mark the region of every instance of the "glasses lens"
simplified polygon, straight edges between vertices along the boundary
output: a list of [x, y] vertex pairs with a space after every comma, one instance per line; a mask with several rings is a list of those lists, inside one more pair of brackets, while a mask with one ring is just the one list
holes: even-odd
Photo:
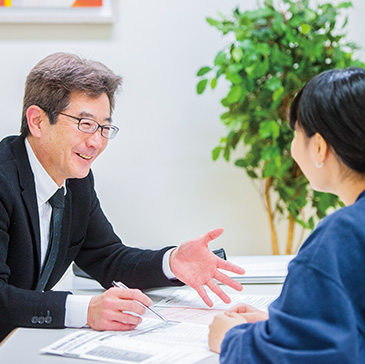
[[119, 130], [116, 126], [110, 125], [104, 125], [102, 128], [102, 136], [103, 136], [108, 139], [113, 139], [117, 134]]
[[99, 125], [94, 121], [90, 119], [81, 119], [79, 123], [79, 130], [86, 133], [93, 133], [97, 130]]

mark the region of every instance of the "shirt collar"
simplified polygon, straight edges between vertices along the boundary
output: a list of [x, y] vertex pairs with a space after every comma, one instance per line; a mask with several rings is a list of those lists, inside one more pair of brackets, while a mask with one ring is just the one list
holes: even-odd
[[365, 189], [358, 197], [356, 200], [356, 202], [362, 198], [365, 198]]
[[[37, 198], [40, 204], [46, 203], [49, 199], [59, 188], [58, 186], [51, 177], [46, 171], [41, 164], [34, 153], [27, 138], [25, 138], [25, 144], [31, 168], [34, 175], [35, 182], [35, 186]], [[66, 186], [64, 181], [61, 187], [63, 186], [65, 190], [65, 196], [66, 194]]]

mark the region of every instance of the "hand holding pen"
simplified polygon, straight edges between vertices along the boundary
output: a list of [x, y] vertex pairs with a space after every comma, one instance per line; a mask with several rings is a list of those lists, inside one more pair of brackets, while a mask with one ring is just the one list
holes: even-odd
[[[161, 320], [167, 323], [169, 323], [169, 320], [168, 320], [151, 308], [152, 307], [147, 306], [141, 302], [137, 301], [136, 302], [141, 305], [145, 308], [151, 312]], [[114, 281], [112, 282], [113, 286], [123, 289], [130, 289], [125, 284], [119, 281], [119, 282]]]
[[121, 331], [132, 330], [142, 322], [141, 316], [145, 313], [146, 309], [145, 306], [149, 306], [153, 303], [151, 299], [138, 289], [121, 289], [117, 287], [112, 287], [100, 295], [92, 297], [89, 304], [87, 315], [87, 324], [92, 328], [96, 330], [102, 330]]

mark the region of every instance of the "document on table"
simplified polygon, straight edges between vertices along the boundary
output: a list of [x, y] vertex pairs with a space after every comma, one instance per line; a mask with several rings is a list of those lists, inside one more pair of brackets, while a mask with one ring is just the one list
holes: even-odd
[[[155, 306], [155, 309], [159, 314], [163, 315], [166, 319], [175, 321], [191, 323], [203, 325], [210, 325], [216, 315], [223, 312], [222, 310], [218, 310], [207, 308], [204, 309], [185, 307]], [[153, 317], [151, 313], [146, 313], [144, 317]]]
[[208, 342], [208, 326], [186, 323], [180, 323], [168, 324], [155, 319], [144, 319], [142, 323], [135, 329], [131, 331], [121, 332], [100, 332], [89, 329], [78, 330], [41, 350], [41, 354], [49, 354], [114, 363], [128, 364], [132, 363], [147, 364], [157, 363], [162, 364], [193, 364], [210, 357], [214, 357], [217, 355], [209, 351]]
[[[277, 295], [256, 295], [234, 294], [230, 295], [231, 300], [231, 304], [226, 304], [221, 301], [217, 296], [211, 293], [207, 293], [213, 302], [213, 310], [226, 310], [235, 305], [241, 303], [246, 303], [252, 306], [262, 310], [267, 310], [268, 306], [279, 296]], [[176, 290], [173, 294], [163, 299], [154, 306], [157, 307], [181, 307], [206, 309], [207, 307], [202, 300], [196, 291]]]
[[245, 275], [239, 275], [229, 272], [228, 275], [235, 280], [241, 283], [251, 283], [255, 284], [264, 283], [284, 283], [288, 269], [288, 265], [295, 255], [280, 255], [276, 256], [250, 256], [232, 257], [228, 257], [228, 261], [229, 261], [245, 269]]

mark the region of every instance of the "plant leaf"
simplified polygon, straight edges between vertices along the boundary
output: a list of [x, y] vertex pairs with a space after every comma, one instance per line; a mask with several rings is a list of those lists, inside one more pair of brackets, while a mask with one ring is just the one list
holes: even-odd
[[197, 87], [197, 92], [198, 94], [202, 94], [206, 88], [208, 80], [206, 79], [202, 79], [202, 80], [198, 82]]
[[197, 76], [199, 76], [199, 77], [204, 75], [211, 71], [211, 67], [206, 66], [201, 68], [200, 68], [198, 72], [197, 71]]
[[222, 148], [223, 147], [219, 146], [215, 148], [214, 148], [212, 152], [212, 158], [215, 162], [218, 159], [221, 152]]

